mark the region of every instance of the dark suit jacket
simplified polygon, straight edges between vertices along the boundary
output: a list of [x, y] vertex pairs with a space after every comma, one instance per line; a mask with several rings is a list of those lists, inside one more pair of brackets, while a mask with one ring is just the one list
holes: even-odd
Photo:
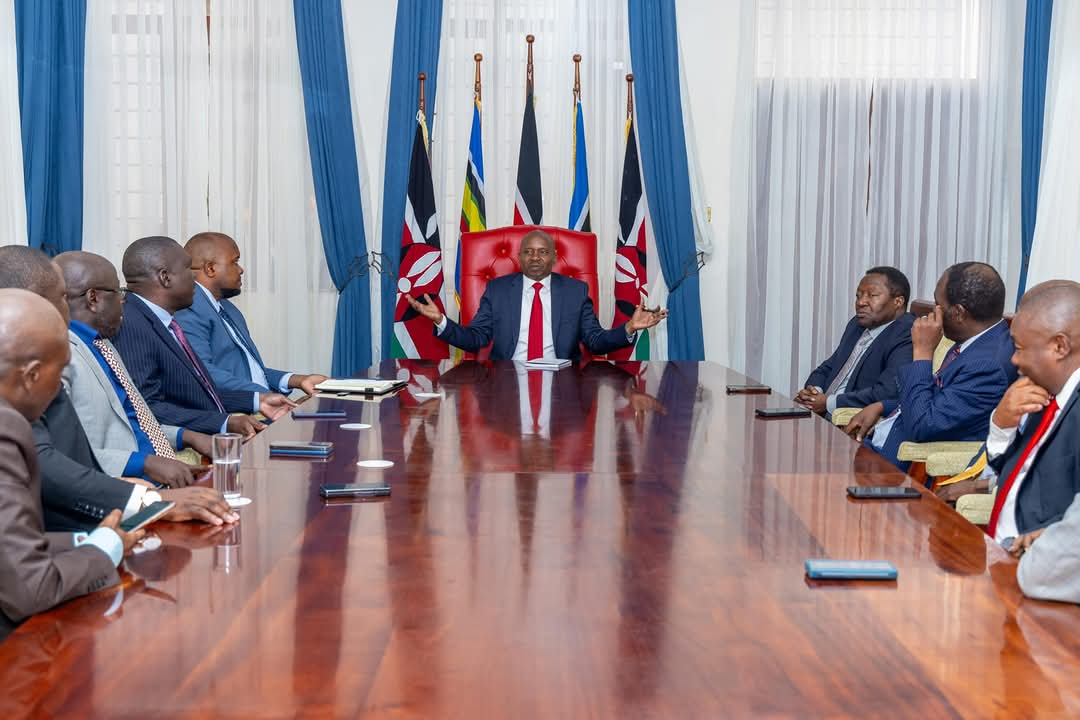
[[[1060, 520], [1080, 492], [1080, 446], [1077, 441], [1080, 436], [1080, 409], [1076, 409], [1080, 393], [1074, 392], [1064, 407], [1058, 411], [1062, 415], [1050, 432], [1032, 463], [1018, 492], [1015, 505], [1015, 518], [1018, 530], [1022, 534], [1045, 527]], [[1043, 412], [1029, 415], [1024, 426], [1004, 453], [988, 461], [997, 473], [1000, 489], [1015, 468], [1023, 451], [1042, 418]]]
[[191, 307], [176, 313], [176, 319], [199, 358], [209, 370], [215, 386], [220, 389], [253, 391], [257, 392], [278, 391], [281, 379], [287, 373], [266, 366], [250, 334], [245, 318], [238, 308], [227, 299], [220, 300], [223, 311], [246, 342], [266, 375], [270, 389], [253, 383], [246, 354], [234, 341], [223, 321], [202, 289], [196, 287], [195, 298]]
[[1011, 363], [1014, 347], [1007, 324], [1000, 322], [977, 339], [940, 373], [940, 387], [934, 376], [930, 361], [916, 361], [898, 370], [899, 398], [884, 402], [884, 416], [888, 415], [899, 405], [902, 409], [880, 453], [903, 470], [908, 466], [897, 459], [898, 446], [905, 441], [921, 442], [942, 441], [984, 441], [988, 433], [990, 417], [1007, 388], [1016, 380], [1017, 370]]
[[103, 473], [95, 458], [87, 437], [66, 390], [62, 388], [40, 419], [33, 424], [33, 434], [41, 472], [41, 498], [44, 510], [44, 525], [50, 531], [76, 531], [87, 530], [95, 526], [113, 509], [123, 509], [132, 495], [132, 484]]
[[[872, 403], [897, 397], [896, 374], [899, 368], [911, 362], [912, 358], [911, 327], [915, 317], [911, 313], [905, 313], [891, 323], [870, 345], [852, 372], [844, 393], [837, 396], [836, 407], [864, 407]], [[839, 344], [834, 353], [813, 371], [806, 380], [804, 387], [816, 386], [826, 390], [831, 385], [849, 358], [864, 330], [858, 323], [855, 317], [848, 322]]]
[[[253, 393], [248, 391], [216, 390], [227, 412], [219, 413], [213, 399], [202, 383], [196, 370], [178, 343], [145, 303], [136, 296], [129, 294], [120, 331], [112, 341], [149, 407], [162, 425], [174, 425], [209, 434], [218, 433], [230, 412], [253, 413]], [[208, 368], [199, 363], [205, 378], [211, 378]]]
[[110, 557], [94, 546], [74, 547], [71, 534], [47, 535], [43, 528], [38, 465], [30, 423], [7, 403], [0, 399], [0, 546], [0, 642], [22, 620], [72, 598], [118, 583], [119, 579]]
[[[521, 325], [521, 303], [524, 275], [518, 273], [492, 279], [488, 283], [476, 314], [468, 326], [464, 327], [448, 319], [446, 330], [436, 335], [441, 339], [468, 352], [476, 352], [493, 341], [490, 360], [512, 360], [517, 343]], [[550, 286], [552, 331], [554, 349], [557, 357], [575, 360], [581, 359], [580, 344], [584, 344], [592, 354], [601, 355], [631, 344], [622, 325], [608, 331], [602, 327], [596, 317], [587, 284], [581, 281], [552, 273]]]

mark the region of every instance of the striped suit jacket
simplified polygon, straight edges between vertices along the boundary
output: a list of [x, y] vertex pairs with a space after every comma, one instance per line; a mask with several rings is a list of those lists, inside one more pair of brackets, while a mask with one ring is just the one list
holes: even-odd
[[[253, 409], [253, 392], [216, 390], [227, 412], [219, 412], [212, 397], [205, 388], [196, 369], [171, 334], [138, 296], [130, 295], [126, 305], [120, 331], [112, 340], [132, 378], [153, 413], [162, 425], [173, 425], [209, 434], [218, 433], [231, 412], [251, 413]], [[199, 367], [206, 378], [211, 378], [210, 373], [200, 361]]]

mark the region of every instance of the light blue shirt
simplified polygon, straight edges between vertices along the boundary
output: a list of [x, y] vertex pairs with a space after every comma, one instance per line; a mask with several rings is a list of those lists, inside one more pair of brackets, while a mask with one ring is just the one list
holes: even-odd
[[110, 528], [99, 527], [88, 533], [74, 533], [74, 545], [79, 546], [86, 544], [95, 546], [103, 552], [108, 555], [114, 566], [118, 566], [123, 556], [123, 544], [117, 533]]

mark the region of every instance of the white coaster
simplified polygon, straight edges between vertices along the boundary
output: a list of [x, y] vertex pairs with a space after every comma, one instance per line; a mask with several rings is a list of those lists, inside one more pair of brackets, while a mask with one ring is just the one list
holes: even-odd
[[340, 429], [356, 431], [370, 429], [371, 425], [366, 423], [347, 423], [339, 425]]
[[357, 466], [364, 468], [388, 468], [394, 465], [394, 461], [384, 460], [361, 460], [356, 463]]
[[245, 506], [251, 503], [253, 501], [249, 498], [245, 497], [238, 497], [234, 498], [228, 498], [227, 501], [230, 507], [240, 507]]
[[419, 399], [423, 399], [442, 398], [444, 394], [436, 392], [417, 392], [412, 395]]
[[144, 552], [152, 551], [156, 550], [162, 546], [162, 540], [156, 535], [148, 535], [139, 543], [132, 548], [132, 554], [140, 554]]

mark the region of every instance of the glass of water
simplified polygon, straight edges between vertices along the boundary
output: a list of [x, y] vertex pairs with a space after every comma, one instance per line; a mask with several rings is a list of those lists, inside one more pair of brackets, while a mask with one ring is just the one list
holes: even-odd
[[213, 467], [214, 487], [221, 492], [226, 500], [235, 499], [241, 497], [240, 471], [242, 435], [235, 433], [223, 433], [214, 435], [212, 439], [213, 451]]

